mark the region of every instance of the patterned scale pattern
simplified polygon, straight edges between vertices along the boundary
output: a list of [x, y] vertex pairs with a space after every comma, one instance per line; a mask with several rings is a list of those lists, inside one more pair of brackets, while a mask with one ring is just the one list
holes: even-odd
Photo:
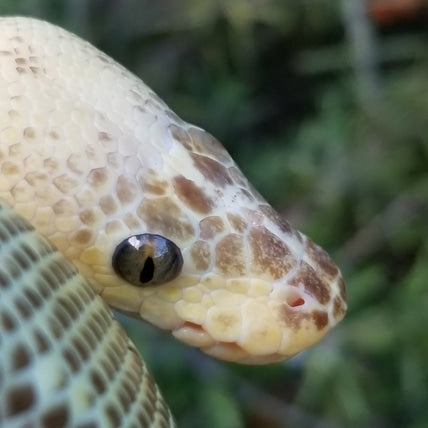
[[[203, 130], [182, 120], [141, 80], [85, 41], [51, 24], [28, 18], [0, 18], [0, 196], [71, 260], [97, 293], [110, 305], [169, 331], [178, 339], [216, 357], [232, 361], [261, 364], [288, 358], [317, 342], [344, 317], [346, 309], [345, 287], [340, 271], [324, 250], [281, 218], [248, 181], [219, 141]], [[142, 233], [158, 234], [174, 242], [180, 249], [184, 261], [181, 273], [175, 279], [161, 285], [137, 287], [118, 277], [111, 267], [112, 256], [118, 244], [129, 236]]]
[[171, 415], [137, 350], [105, 304], [76, 270], [49, 242], [32, 229], [29, 223], [16, 214], [4, 202], [0, 205], [0, 426], [9, 428], [34, 427], [78, 427], [85, 428], [126, 426], [131, 427], [173, 427], [174, 423]]

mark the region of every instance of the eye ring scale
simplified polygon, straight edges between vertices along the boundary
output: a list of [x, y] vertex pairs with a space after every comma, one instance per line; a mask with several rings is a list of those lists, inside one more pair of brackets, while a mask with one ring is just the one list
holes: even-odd
[[145, 286], [160, 285], [169, 282], [175, 278], [180, 274], [183, 264], [183, 259], [180, 248], [172, 241], [160, 235], [144, 233], [130, 236], [118, 244], [112, 256], [112, 264], [113, 268], [118, 275], [126, 281], [133, 285], [138, 287]]

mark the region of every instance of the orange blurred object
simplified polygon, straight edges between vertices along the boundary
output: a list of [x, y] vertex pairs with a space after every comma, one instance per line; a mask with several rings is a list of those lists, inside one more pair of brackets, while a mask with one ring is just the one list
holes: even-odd
[[423, 0], [367, 0], [367, 10], [370, 17], [377, 23], [383, 24], [405, 20], [413, 17], [423, 9]]

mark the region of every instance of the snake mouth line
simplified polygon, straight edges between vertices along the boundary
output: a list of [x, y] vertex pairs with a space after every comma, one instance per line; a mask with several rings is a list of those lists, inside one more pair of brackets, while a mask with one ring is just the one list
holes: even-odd
[[261, 364], [283, 360], [285, 356], [278, 353], [274, 353], [262, 355], [253, 355], [235, 341], [228, 342], [214, 339], [200, 324], [188, 321], [185, 321], [182, 326], [172, 331], [173, 336], [185, 343], [194, 347], [200, 348], [203, 352], [218, 359], [233, 362], [238, 362], [242, 364], [250, 364], [254, 365]]

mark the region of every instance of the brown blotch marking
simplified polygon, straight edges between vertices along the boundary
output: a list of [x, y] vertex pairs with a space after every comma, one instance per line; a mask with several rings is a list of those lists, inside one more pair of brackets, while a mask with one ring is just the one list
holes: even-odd
[[150, 171], [150, 174], [144, 176], [140, 175], [138, 178], [139, 184], [142, 191], [156, 195], [164, 195], [168, 188], [168, 184], [166, 180], [162, 180], [157, 177], [154, 171]]
[[16, 70], [19, 74], [25, 74], [27, 71], [25, 67], [18, 66], [17, 65]]
[[0, 56], [10, 56], [12, 55], [12, 51], [0, 50]]
[[21, 368], [25, 367], [30, 364], [31, 360], [31, 356], [26, 346], [22, 344], [18, 344], [12, 352], [12, 358], [13, 370], [17, 370]]
[[122, 226], [121, 221], [117, 220], [113, 220], [108, 222], [105, 224], [105, 230], [108, 235], [119, 233], [123, 230]]
[[230, 277], [237, 277], [246, 274], [246, 257], [244, 249], [244, 242], [242, 236], [235, 234], [230, 234], [222, 238], [216, 246], [216, 262], [215, 260], [216, 267], [223, 275]]
[[49, 327], [50, 331], [57, 340], [61, 339], [62, 336], [64, 332], [64, 330], [56, 318], [50, 323]]
[[20, 115], [18, 111], [14, 109], [12, 109], [8, 111], [8, 114], [11, 120], [12, 120], [16, 119], [20, 117]]
[[190, 252], [194, 265], [198, 272], [202, 272], [206, 271], [210, 266], [211, 258], [211, 254], [210, 247], [207, 242], [203, 241], [196, 241], [192, 246]]
[[26, 182], [30, 185], [34, 187], [40, 187], [47, 183], [48, 181], [48, 177], [44, 172], [34, 171], [26, 174], [25, 174], [24, 178]]
[[128, 396], [128, 395], [124, 389], [122, 388], [118, 390], [118, 396], [120, 404], [122, 408], [125, 412], [127, 411], [132, 401], [132, 398]]
[[55, 140], [58, 140], [60, 136], [59, 137], [59, 133], [55, 130], [51, 130], [48, 132], [48, 136]]
[[85, 170], [81, 167], [85, 164], [83, 160], [83, 156], [79, 154], [73, 154], [68, 157], [67, 162], [67, 167], [73, 172], [79, 175], [81, 175], [84, 171]]
[[[74, 306], [76, 307], [78, 312], [80, 313], [84, 311], [84, 306], [78, 294], [70, 293], [68, 297], [69, 297], [70, 301], [72, 301]], [[88, 321], [88, 326], [90, 332], [90, 328], [89, 328], [91, 325]]]
[[18, 165], [14, 164], [14, 163], [9, 161], [5, 161], [1, 166], [1, 173], [5, 175], [11, 175], [18, 174], [20, 170]]
[[183, 203], [193, 210], [203, 214], [208, 214], [211, 210], [214, 204], [211, 198], [207, 196], [202, 188], [196, 185], [194, 181], [186, 179], [184, 176], [180, 175], [173, 178], [173, 183], [176, 194]]
[[96, 159], [97, 157], [97, 152], [94, 146], [90, 145], [87, 145], [84, 150], [85, 157], [91, 160]]
[[223, 188], [234, 183], [228, 174], [228, 170], [222, 164], [217, 161], [205, 156], [193, 153], [191, 153], [192, 160], [195, 167], [199, 170], [206, 180], [210, 181], [217, 186]]
[[95, 369], [90, 372], [90, 376], [92, 383], [94, 386], [98, 394], [103, 394], [106, 390], [106, 384], [103, 376]]
[[141, 105], [137, 105], [133, 107], [135, 108], [133, 109], [135, 109], [144, 114], [148, 113], [147, 107], [146, 109], [145, 107]]
[[200, 153], [209, 155], [215, 158], [220, 162], [225, 163], [231, 163], [233, 162], [230, 156], [221, 143], [213, 136], [207, 132], [201, 129], [193, 127], [190, 127], [187, 131], [193, 142], [193, 146], [195, 151]]
[[225, 230], [225, 226], [223, 221], [221, 217], [217, 216], [209, 216], [200, 221], [199, 226], [200, 231], [200, 235], [202, 239], [209, 240], [220, 234]]
[[146, 199], [141, 202], [137, 209], [137, 214], [147, 225], [148, 229], [153, 231], [153, 233], [159, 233], [169, 237], [172, 239], [177, 238], [180, 240], [184, 240], [189, 238], [194, 235], [194, 229], [189, 219], [182, 211], [179, 206], [174, 203], [169, 197], [161, 197], [154, 199]]
[[67, 406], [63, 404], [49, 409], [43, 414], [42, 419], [42, 428], [55, 428], [67, 426], [67, 424], [69, 417]]
[[59, 164], [57, 160], [53, 158], [48, 158], [43, 161], [43, 165], [46, 170], [51, 174], [59, 170]]
[[49, 348], [50, 348], [48, 339], [46, 337], [44, 332], [35, 330], [37, 331], [34, 332], [34, 337], [38, 353], [43, 353], [49, 350]]
[[249, 185], [249, 183], [247, 179], [239, 169], [237, 166], [232, 166], [228, 168], [229, 175], [237, 186], [245, 188]]
[[71, 343], [74, 348], [82, 360], [85, 361], [87, 360], [90, 354], [90, 350], [86, 347], [81, 337], [75, 337], [71, 339]]
[[59, 190], [63, 193], [67, 193], [78, 186], [79, 182], [68, 175], [64, 174], [62, 175], [57, 177], [53, 179], [53, 183], [57, 188]]
[[168, 127], [173, 138], [177, 141], [181, 143], [187, 150], [192, 151], [193, 151], [194, 147], [193, 146], [192, 141], [188, 133], [181, 127], [174, 124], [173, 124]]
[[106, 55], [99, 54], [95, 57], [98, 59], [102, 62], [106, 64], [110, 64], [111, 62], [107, 56], [106, 58]]
[[62, 215], [67, 215], [74, 214], [75, 210], [74, 208], [74, 204], [68, 199], [62, 199], [52, 205], [52, 209], [55, 214], [59, 216]]
[[247, 200], [252, 202], [256, 199], [255, 198], [251, 193], [251, 192], [246, 189], [242, 189], [242, 187], [239, 191], [243, 198], [247, 199]]
[[32, 289], [25, 289], [24, 292], [27, 299], [29, 301], [33, 308], [37, 309], [38, 308], [42, 306], [43, 301], [39, 294], [35, 291]]
[[290, 284], [299, 287], [299, 285], [303, 286], [306, 292], [315, 298], [319, 303], [324, 304], [329, 303], [331, 296], [331, 291], [329, 285], [324, 281], [320, 277], [314, 269], [310, 265], [303, 261], [297, 272], [289, 281]]
[[282, 319], [285, 324], [290, 328], [294, 330], [299, 330], [300, 326], [303, 321], [313, 322], [316, 328], [320, 331], [324, 329], [328, 324], [328, 316], [327, 312], [318, 310], [314, 310], [311, 312], [304, 312], [291, 308], [287, 305], [283, 305], [282, 310]]
[[344, 278], [340, 278], [339, 283], [339, 290], [340, 296], [345, 303], [347, 301], [346, 288], [345, 283], [343, 279]]
[[35, 129], [32, 127], [26, 127], [23, 132], [24, 137], [29, 140], [35, 138]]
[[260, 204], [259, 207], [260, 211], [267, 217], [276, 225], [279, 227], [282, 232], [291, 236], [296, 239], [300, 242], [302, 242], [302, 235], [298, 232], [283, 218], [269, 205]]
[[[16, 143], [9, 146], [9, 153], [11, 156], [15, 156], [18, 155], [18, 156], [22, 154], [22, 144], [20, 143]], [[24, 160], [27, 161], [28, 158]]]
[[31, 66], [29, 67], [31, 72], [36, 75], [40, 73], [40, 68], [35, 66]]
[[[10, 277], [0, 270], [0, 287], [5, 289], [8, 288], [11, 284]], [[0, 238], [3, 240], [7, 240], [9, 239], [8, 236], [3, 233], [3, 230], [0, 229]]]
[[35, 402], [36, 397], [33, 389], [30, 384], [22, 384], [18, 385], [13, 385], [10, 389], [6, 391], [6, 412], [7, 416], [11, 416], [16, 415], [25, 411], [31, 408]]
[[127, 177], [123, 175], [120, 175], [117, 180], [116, 185], [116, 194], [118, 198], [121, 203], [126, 204], [131, 202], [135, 200], [137, 193], [137, 186], [134, 179]]
[[[32, 311], [31, 308], [29, 304], [26, 300], [21, 300], [19, 299], [15, 301], [15, 306], [19, 313], [21, 319], [27, 319], [32, 315]], [[15, 255], [16, 254], [12, 255], [15, 256]], [[23, 271], [25, 270], [24, 268]]]
[[121, 166], [121, 162], [122, 158], [117, 152], [109, 152], [111, 153], [107, 153], [107, 161], [108, 165], [116, 169], [120, 167], [118, 166]]
[[290, 328], [297, 331], [300, 327], [301, 323], [305, 320], [312, 320], [312, 313], [304, 312], [298, 309], [295, 309], [287, 304], [283, 304], [281, 312], [281, 318], [285, 325]]
[[271, 279], [279, 279], [289, 272], [297, 262], [292, 254], [286, 244], [275, 235], [264, 227], [256, 227], [251, 230], [249, 236], [249, 243], [251, 248], [252, 260], [251, 266], [254, 273], [263, 277], [267, 276]]
[[139, 228], [141, 224], [139, 220], [134, 215], [130, 213], [126, 213], [123, 217], [123, 221], [125, 224], [130, 230], [137, 229]]
[[[146, 412], [146, 409], [142, 410], [139, 410], [136, 414], [136, 418], [138, 421], [139, 426], [144, 427], [148, 426], [147, 427], [151, 425], [151, 422], [145, 412]], [[165, 423], [163, 428], [167, 428], [167, 426]]]
[[26, 59], [21, 57], [17, 58], [15, 58], [15, 63], [19, 65], [25, 65], [26, 63]]
[[144, 101], [142, 96], [141, 96], [139, 92], [138, 92], [133, 89], [132, 88], [129, 92], [131, 96], [134, 100], [139, 102], [142, 103]]
[[98, 139], [101, 141], [105, 141], [105, 142], [113, 140], [112, 139], [112, 138], [107, 132], [101, 131], [98, 134]]
[[94, 211], [89, 209], [87, 209], [80, 212], [79, 217], [82, 222], [83, 223], [87, 225], [92, 225], [95, 223], [96, 219], [96, 217]]
[[8, 39], [13, 42], [23, 43], [24, 41], [22, 37], [20, 36], [13, 36]]
[[127, 349], [131, 352], [132, 352], [131, 356], [132, 360], [130, 366], [131, 364], [131, 370], [123, 380], [122, 386], [124, 390], [130, 399], [135, 396], [136, 386], [136, 382], [132, 379], [134, 379], [138, 378], [139, 374], [139, 370], [136, 370], [135, 367], [137, 365], [132, 357], [134, 356], [133, 350]]
[[315, 310], [312, 313], [312, 318], [318, 330], [323, 330], [328, 324], [328, 316], [327, 312], [323, 311]]
[[93, 235], [90, 229], [81, 229], [77, 231], [72, 233], [70, 239], [71, 243], [80, 247], [84, 247], [88, 245], [92, 240], [93, 239]]
[[310, 259], [314, 261], [325, 274], [331, 279], [337, 276], [339, 271], [338, 268], [327, 253], [326, 251], [325, 251], [311, 240], [308, 239], [306, 250], [308, 254]]
[[229, 221], [230, 224], [234, 230], [241, 233], [245, 231], [247, 227], [247, 224], [244, 219], [240, 216], [236, 214], [231, 213], [227, 213], [227, 217]]
[[108, 178], [108, 169], [103, 167], [101, 168], [92, 169], [89, 173], [87, 178], [87, 182], [91, 187], [98, 188], [105, 184], [107, 182]]
[[113, 214], [118, 211], [116, 203], [113, 197], [109, 195], [105, 196], [101, 197], [99, 201], [99, 205], [101, 209], [105, 215], [109, 215]]
[[150, 193], [156, 195], [163, 195], [167, 192], [165, 192], [166, 186], [163, 186], [165, 185], [159, 183], [157, 184], [146, 182], [145, 182], [142, 187], [145, 192]]
[[60, 307], [56, 307], [53, 311], [53, 314], [58, 322], [59, 322], [61, 326], [63, 331], [67, 330], [70, 326], [72, 322], [72, 321], [68, 315], [64, 313]]
[[79, 369], [81, 361], [77, 355], [75, 351], [70, 348], [66, 348], [62, 353], [64, 358], [72, 372], [72, 373], [76, 373]]
[[333, 304], [333, 314], [336, 319], [341, 318], [342, 318], [345, 313], [345, 308], [344, 301], [338, 296], [337, 295], [334, 299]]

